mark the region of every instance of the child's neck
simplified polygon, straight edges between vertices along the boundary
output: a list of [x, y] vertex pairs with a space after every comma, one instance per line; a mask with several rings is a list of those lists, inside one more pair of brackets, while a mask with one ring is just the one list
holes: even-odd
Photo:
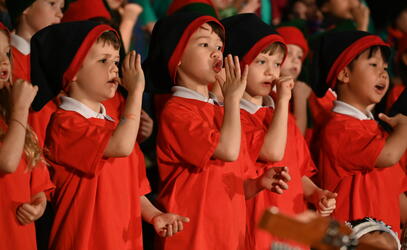
[[353, 98], [348, 98], [338, 95], [337, 101], [341, 101], [350, 105], [357, 109], [366, 115], [369, 115], [370, 111], [373, 109], [374, 105], [375, 104], [364, 104], [358, 101], [351, 99]]
[[78, 101], [88, 107], [92, 110], [97, 113], [100, 113], [101, 111], [101, 103], [97, 101], [92, 100], [89, 98], [85, 96], [80, 95], [75, 93], [69, 93], [69, 97], [70, 97]]
[[258, 106], [263, 106], [263, 101], [264, 97], [262, 96], [252, 96], [246, 92], [245, 92], [243, 96], [243, 100], [244, 99], [248, 101], [257, 105]]
[[16, 35], [20, 36], [22, 38], [28, 42], [30, 42], [30, 41], [32, 37], [35, 32], [34, 32], [28, 27], [26, 27], [22, 26], [24, 27], [19, 27], [16, 31]]
[[176, 84], [183, 87], [185, 87], [199, 93], [200, 94], [205, 97], [209, 98], [209, 93], [208, 86], [206, 85], [192, 84], [183, 82], [181, 83]]

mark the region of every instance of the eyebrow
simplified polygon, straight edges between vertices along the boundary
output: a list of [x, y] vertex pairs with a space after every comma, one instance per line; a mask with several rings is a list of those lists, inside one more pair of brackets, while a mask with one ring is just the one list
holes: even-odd
[[[196, 40], [203, 39], [203, 38], [208, 39], [210, 39], [210, 36], [207, 36], [204, 35], [200, 36], [194, 39]], [[222, 42], [223, 43], [221, 39], [219, 38], [218, 38], [215, 40]]]

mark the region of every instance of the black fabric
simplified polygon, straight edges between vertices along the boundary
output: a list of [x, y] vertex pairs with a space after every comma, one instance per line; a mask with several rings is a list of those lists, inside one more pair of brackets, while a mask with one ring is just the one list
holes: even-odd
[[39, 90], [32, 104], [32, 109], [38, 111], [49, 101], [58, 95], [62, 89], [63, 75], [70, 65], [78, 50], [89, 32], [100, 24], [90, 21], [82, 21], [78, 22], [71, 22], [58, 24], [49, 26], [36, 33], [31, 40], [31, 80], [33, 84], [39, 86]]
[[346, 49], [353, 43], [361, 38], [372, 34], [360, 31], [340, 31], [338, 32], [327, 32], [316, 39], [311, 45], [311, 49], [314, 53], [311, 53], [311, 62], [310, 83], [313, 90], [318, 97], [323, 97], [329, 88], [328, 84], [326, 82], [329, 72], [331, 68], [334, 64], [341, 53]]
[[158, 20], [154, 27], [151, 38], [148, 55], [143, 64], [143, 68], [146, 79], [146, 91], [154, 93], [171, 93], [171, 89], [173, 85], [173, 81], [170, 76], [168, 68], [168, 63], [174, 51], [184, 32], [190, 23], [199, 17], [207, 15], [194, 12], [178, 12], [174, 14]]
[[6, 4], [11, 21], [14, 28], [16, 28], [16, 25], [17, 19], [23, 12], [26, 9], [33, 3], [37, 0], [6, 0]]
[[389, 115], [392, 116], [396, 115], [396, 114], [400, 113], [406, 116], [407, 116], [407, 88], [405, 88], [401, 95], [399, 97], [390, 110]]
[[263, 38], [269, 35], [279, 35], [274, 29], [273, 27], [263, 22], [257, 15], [250, 13], [240, 14], [229, 17], [222, 20], [221, 21], [225, 28], [226, 36], [224, 55], [226, 56], [229, 54], [235, 55], [242, 59], [257, 42]]

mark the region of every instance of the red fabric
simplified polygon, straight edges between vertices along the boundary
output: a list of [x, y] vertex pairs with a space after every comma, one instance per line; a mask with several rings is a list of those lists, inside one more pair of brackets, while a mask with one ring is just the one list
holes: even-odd
[[297, 28], [293, 26], [283, 26], [285, 27], [280, 27], [275, 30], [283, 37], [283, 38], [286, 44], [291, 44], [299, 46], [303, 51], [303, 56], [302, 61], [304, 61], [308, 53], [309, 49], [307, 41], [304, 36], [302, 32]]
[[103, 0], [78, 0], [69, 4], [69, 7], [67, 11], [65, 11], [61, 22], [66, 22], [81, 21], [88, 20], [88, 19], [101, 17], [110, 20], [111, 16], [104, 3]]
[[404, 91], [405, 87], [404, 85], [400, 84], [395, 84], [393, 88], [391, 89], [389, 94], [388, 95], [386, 105], [386, 110], [390, 110], [393, 105], [397, 100], [403, 91]]
[[367, 216], [381, 220], [392, 227], [395, 232], [400, 233], [400, 214], [399, 197], [400, 193], [404, 191], [403, 182], [405, 174], [399, 164], [386, 168], [375, 168], [375, 163], [385, 144], [387, 135], [378, 125], [375, 120], [360, 120], [343, 114], [333, 113], [332, 119], [328, 122], [321, 135], [321, 142], [319, 163], [321, 182], [322, 187], [338, 194], [336, 205], [336, 209], [331, 216], [342, 221], [349, 220], [356, 220]]
[[362, 52], [370, 47], [377, 45], [384, 46], [388, 47], [389, 45], [383, 41], [380, 37], [373, 35], [369, 35], [361, 38], [353, 43], [344, 50], [336, 59], [334, 63], [331, 67], [328, 74], [326, 81], [329, 87], [333, 89], [336, 85], [337, 77], [341, 70], [345, 68], [354, 58]]
[[174, 0], [169, 7], [167, 13], [169, 15], [173, 14], [173, 13], [182, 8], [190, 4], [199, 3], [201, 3], [206, 4], [210, 6], [216, 11], [216, 9], [213, 4], [211, 0]]
[[102, 24], [97, 26], [89, 32], [76, 53], [75, 57], [71, 61], [70, 65], [66, 71], [63, 76], [63, 89], [67, 92], [68, 85], [77, 73], [82, 65], [82, 63], [88, 53], [88, 52], [95, 42], [99, 36], [105, 32], [109, 31], [113, 31], [119, 37], [117, 33], [111, 26]]
[[[287, 166], [292, 179], [289, 183], [289, 189], [285, 191], [283, 195], [279, 195], [265, 190], [261, 192], [254, 198], [246, 202], [247, 212], [246, 248], [262, 250], [269, 249], [272, 242], [276, 241], [288, 243], [297, 247], [308, 249], [310, 247], [301, 246], [292, 242], [289, 242], [278, 239], [274, 239], [268, 233], [257, 228], [257, 226], [263, 213], [269, 206], [277, 206], [281, 212], [290, 215], [298, 214], [305, 211], [306, 207], [302, 185], [302, 177], [305, 176], [311, 177], [317, 171], [311, 157], [306, 142], [300, 131], [296, 125], [295, 118], [289, 114], [287, 136], [287, 144], [283, 160], [272, 164], [257, 161], [255, 168], [257, 176], [261, 176], [267, 168], [278, 166]], [[258, 155], [264, 140], [264, 136], [267, 131], [272, 119], [274, 112], [273, 108], [261, 108], [255, 114], [251, 114], [245, 111], [241, 111], [242, 119], [243, 129], [248, 137], [247, 141], [248, 143], [247, 147], [251, 150], [251, 156]], [[258, 133], [259, 127], [262, 131], [262, 135]], [[254, 171], [250, 171], [251, 176]]]
[[40, 146], [43, 148], [46, 135], [46, 132], [48, 124], [52, 115], [57, 109], [56, 99], [52, 101], [48, 102], [41, 110], [37, 112], [33, 111], [30, 111], [28, 120], [29, 124], [33, 130], [36, 134], [37, 135]]
[[[50, 180], [49, 174], [47, 168], [42, 164], [40, 164], [31, 171], [26, 171], [27, 166], [24, 155], [16, 171], [11, 174], [5, 174], [0, 172], [0, 234], [3, 240], [0, 241], [0, 249], [31, 250], [37, 249], [36, 245], [35, 228], [33, 223], [23, 226], [18, 223], [16, 216], [16, 211], [19, 206], [24, 203], [30, 202], [32, 196], [40, 192], [47, 192], [53, 189], [54, 187]], [[3, 131], [7, 131], [7, 127], [3, 120], [0, 120], [0, 126]], [[0, 141], [0, 147], [2, 146]]]
[[25, 55], [21, 53], [18, 49], [12, 46], [11, 48], [12, 56], [12, 70], [13, 82], [17, 79], [22, 79], [30, 82], [30, 55]]
[[53, 201], [56, 212], [49, 245], [51, 249], [142, 249], [141, 237], [140, 194], [140, 172], [144, 171], [139, 166], [139, 159], [135, 157], [109, 158], [103, 158], [103, 153], [116, 124], [110, 121], [92, 118], [86, 119], [76, 112], [59, 110], [53, 114], [50, 125], [51, 129], [46, 144], [48, 150], [47, 157], [51, 162], [53, 173], [53, 180], [57, 186]]
[[272, 43], [279, 42], [283, 44], [285, 48], [285, 52], [284, 57], [282, 63], [285, 59], [287, 55], [287, 47], [285, 46], [285, 42], [283, 38], [279, 35], [277, 34], [273, 34], [262, 38], [256, 44], [252, 46], [250, 50], [245, 54], [240, 63], [242, 69], [243, 69], [245, 65], [250, 65], [252, 62], [257, 56], [262, 51], [272, 44]]
[[245, 147], [241, 146], [241, 153], [238, 160], [234, 162], [225, 162], [212, 158], [220, 137], [219, 131], [223, 118], [223, 108], [212, 104], [190, 99], [178, 97], [172, 97], [167, 103], [161, 115], [159, 131], [157, 139], [157, 157], [161, 183], [161, 190], [157, 200], [164, 210], [190, 217], [190, 222], [184, 226], [184, 231], [171, 237], [159, 239], [159, 249], [192, 249], [197, 250], [218, 249], [231, 250], [242, 249], [245, 235], [245, 200], [243, 186], [243, 176], [247, 162], [247, 151], [244, 155]]
[[[189, 40], [189, 39], [196, 30], [203, 24], [209, 22], [213, 22], [217, 23], [224, 31], [224, 28], [220, 21], [213, 17], [209, 16], [201, 16], [190, 23], [186, 29], [184, 31], [175, 49], [168, 62], [168, 70], [172, 80], [175, 82], [176, 75], [178, 64], [179, 63], [185, 48]], [[223, 47], [222, 50], [223, 52]]]

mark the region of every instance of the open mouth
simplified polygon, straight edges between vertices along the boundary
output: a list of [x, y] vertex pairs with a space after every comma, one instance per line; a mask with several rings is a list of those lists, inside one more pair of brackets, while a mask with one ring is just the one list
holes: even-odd
[[112, 79], [107, 82], [107, 83], [117, 85], [119, 84], [119, 79], [116, 77]]
[[381, 92], [385, 90], [386, 86], [385, 84], [376, 84], [375, 87], [375, 89]]
[[222, 70], [222, 66], [223, 66], [222, 60], [217, 60], [213, 65], [213, 70], [217, 73], [218, 73]]
[[8, 79], [9, 74], [8, 70], [0, 70], [0, 79], [4, 80]]

